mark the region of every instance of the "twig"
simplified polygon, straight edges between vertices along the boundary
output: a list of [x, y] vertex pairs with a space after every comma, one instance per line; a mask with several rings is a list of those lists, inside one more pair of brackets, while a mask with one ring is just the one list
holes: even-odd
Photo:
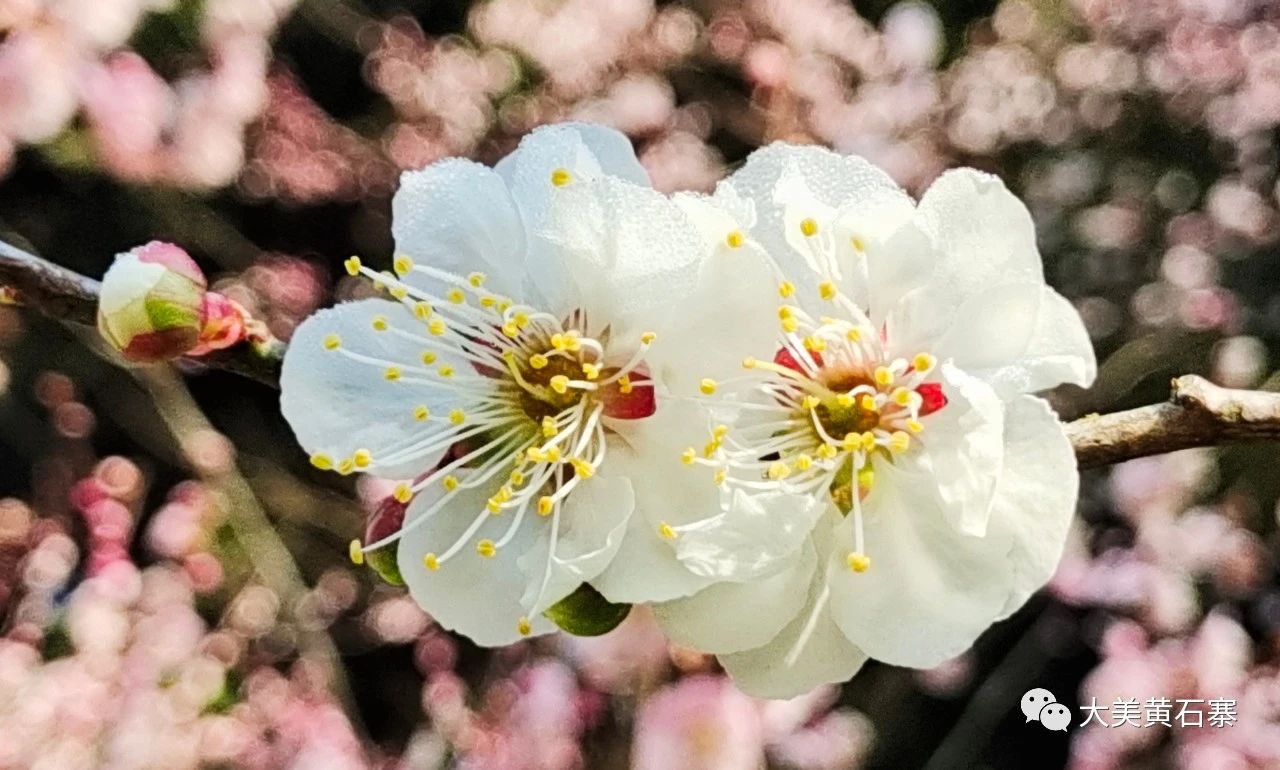
[[[1245, 442], [1280, 440], [1280, 393], [1221, 388], [1194, 374], [1175, 378], [1169, 402], [1111, 414], [1088, 416], [1065, 424], [1082, 469], [1101, 467], [1135, 458], [1185, 449]], [[51, 263], [0, 240], [0, 284], [15, 288], [18, 301], [56, 320], [94, 325], [99, 282]], [[188, 361], [195, 364], [234, 372], [278, 388], [283, 345], [256, 350], [250, 345], [241, 345]]]

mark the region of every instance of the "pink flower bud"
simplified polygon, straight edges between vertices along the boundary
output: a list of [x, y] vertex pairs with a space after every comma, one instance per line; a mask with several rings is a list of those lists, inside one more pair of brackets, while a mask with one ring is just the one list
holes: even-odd
[[206, 281], [198, 266], [182, 249], [171, 244], [155, 241], [119, 255], [104, 277], [99, 301], [98, 326], [102, 337], [126, 358], [133, 361], [150, 362], [172, 359], [189, 351], [198, 344], [204, 321]]

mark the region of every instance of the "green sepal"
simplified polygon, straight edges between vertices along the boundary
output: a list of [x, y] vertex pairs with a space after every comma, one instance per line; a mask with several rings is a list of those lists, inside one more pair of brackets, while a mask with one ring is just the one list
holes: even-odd
[[402, 587], [405, 583], [397, 561], [397, 545], [393, 543], [366, 553], [364, 557], [366, 565], [376, 573], [386, 583], [393, 586]]
[[571, 594], [545, 611], [544, 615], [564, 631], [577, 636], [598, 636], [613, 630], [626, 619], [632, 608], [632, 604], [619, 604], [610, 602], [588, 584], [582, 584]]

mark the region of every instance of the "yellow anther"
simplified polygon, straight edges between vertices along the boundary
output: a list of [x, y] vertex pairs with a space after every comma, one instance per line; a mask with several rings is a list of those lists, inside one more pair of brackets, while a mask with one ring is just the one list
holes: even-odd
[[415, 317], [422, 321], [428, 321], [433, 313], [433, 310], [430, 304], [424, 301], [419, 301], [414, 304], [413, 310]]
[[435, 363], [438, 357], [436, 353], [431, 351], [426, 351], [422, 354], [421, 359], [422, 363], [429, 366]]
[[667, 522], [663, 521], [658, 525], [658, 532], [661, 537], [668, 540], [673, 540], [677, 539], [678, 535], [677, 531]]
[[477, 542], [476, 549], [479, 555], [486, 558], [491, 558], [496, 555], [497, 551], [495, 543], [489, 539], [482, 539]]
[[841, 393], [836, 396], [836, 401], [838, 405], [844, 408], [852, 408], [856, 403], [855, 397], [849, 393]]
[[798, 224], [803, 235], [807, 237], [811, 237], [817, 234], [818, 230], [818, 224], [813, 218], [805, 218]]
[[369, 450], [361, 448], [356, 450], [353, 454], [351, 459], [357, 468], [366, 468], [372, 463], [372, 456]]
[[599, 366], [591, 363], [582, 363], [582, 368], [585, 376], [588, 381], [593, 381], [599, 378], [600, 370]]
[[497, 298], [490, 295], [486, 295], [480, 298], [480, 306], [487, 308], [494, 308], [497, 304]]
[[681, 453], [681, 461], [686, 465], [692, 465], [695, 463], [697, 456], [696, 450], [690, 446]]
[[795, 285], [789, 281], [784, 281], [779, 284], [778, 291], [780, 296], [784, 298], [791, 297], [795, 292]]
[[356, 276], [360, 274], [362, 263], [358, 256], [352, 256], [344, 261], [344, 266], [348, 274], [352, 276]]
[[405, 255], [399, 255], [393, 261], [393, 268], [396, 274], [402, 277], [412, 271], [414, 266], [413, 260], [409, 257]]
[[554, 506], [554, 500], [548, 496], [539, 497], [537, 504], [537, 511], [539, 515], [544, 516], [550, 515], [552, 513]]
[[807, 395], [802, 398], [800, 406], [803, 410], [808, 411], [816, 409], [821, 403], [821, 399], [812, 395]]
[[426, 421], [430, 416], [430, 409], [424, 405], [420, 405], [415, 408], [413, 414], [416, 421]]
[[472, 272], [467, 279], [469, 284], [473, 287], [477, 288], [481, 287], [487, 278], [485, 274], [481, 272]]
[[877, 438], [873, 432], [867, 431], [862, 434], [861, 439], [861, 445], [863, 450], [868, 452], [874, 450], [877, 445]]
[[331, 333], [325, 336], [323, 340], [323, 348], [331, 351], [337, 349], [341, 346], [341, 338], [336, 334]]
[[541, 369], [547, 366], [550, 360], [544, 354], [532, 354], [529, 359], [530, 366], [535, 369]]
[[553, 185], [557, 187], [561, 187], [567, 185], [572, 179], [572, 174], [567, 169], [561, 168], [556, 168], [551, 173], [550, 180]]
[[387, 319], [383, 316], [379, 315], [374, 317], [371, 324], [373, 329], [379, 331], [386, 331], [389, 327]]
[[397, 284], [390, 287], [389, 292], [396, 300], [404, 300], [408, 295], [408, 290], [405, 286]]
[[819, 293], [821, 298], [825, 300], [832, 300], [837, 296], [838, 290], [835, 284], [830, 281], [824, 281], [819, 286]]
[[550, 463], [557, 463], [561, 461], [562, 455], [560, 448], [556, 446], [551, 446], [544, 451], [542, 456], [544, 461]]
[[720, 424], [714, 427], [712, 433], [717, 440], [722, 439], [728, 434], [730, 429], [727, 425]]
[[703, 456], [707, 458], [712, 458], [721, 446], [721, 441], [713, 439], [706, 444], [703, 449]]
[[859, 433], [849, 432], [843, 438], [841, 443], [843, 450], [852, 451], [858, 449], [861, 445], [861, 436]]
[[715, 472], [713, 479], [714, 483], [718, 486], [723, 485], [727, 479], [727, 471], [723, 469], [720, 469]]
[[504, 314], [512, 307], [513, 301], [504, 297], [498, 304], [496, 308], [498, 312]]
[[523, 312], [518, 312], [512, 317], [512, 321], [516, 324], [517, 328], [522, 329], [526, 328], [530, 322], [529, 316]]
[[444, 378], [449, 378], [453, 376], [455, 372], [454, 367], [445, 363], [444, 365], [440, 366], [437, 371], [439, 375]]
[[566, 336], [560, 333], [551, 334], [550, 341], [553, 348], [557, 351], [563, 351], [567, 350], [568, 342]]
[[826, 341], [819, 337], [815, 336], [809, 336], [804, 339], [804, 345], [810, 352], [822, 352], [826, 350], [827, 346]]
[[570, 462], [577, 476], [585, 480], [591, 478], [595, 473], [595, 467], [589, 462], [582, 458], [572, 458]]
[[513, 321], [507, 321], [501, 326], [502, 333], [510, 339], [515, 339], [520, 335], [520, 330]]
[[862, 573], [868, 570], [871, 564], [869, 557], [864, 554], [855, 552], [851, 552], [847, 555], [846, 562], [848, 567], [853, 571], [857, 573]]
[[781, 328], [787, 333], [793, 333], [799, 329], [799, 322], [794, 318], [787, 318], [782, 321]]
[[440, 568], [440, 564], [437, 555], [433, 553], [426, 553], [423, 558], [423, 563], [426, 569], [432, 571], [436, 571]]
[[716, 392], [717, 384], [715, 380], [710, 378], [703, 378], [700, 382], [699, 390], [705, 395], [712, 395]]
[[846, 339], [851, 342], [856, 342], [860, 341], [861, 337], [861, 333], [858, 329], [852, 328], [846, 332]]
[[396, 381], [400, 379], [402, 375], [401, 370], [395, 366], [390, 366], [385, 369], [384, 374], [384, 378], [388, 381]]
[[558, 432], [556, 421], [552, 416], [543, 416], [541, 423], [541, 428], [543, 436], [547, 438], [554, 437]]
[[778, 310], [778, 316], [779, 320], [785, 320], [794, 317], [794, 308], [787, 305], [781, 305]]
[[726, 235], [725, 242], [731, 248], [737, 249], [743, 245], [745, 241], [745, 235], [739, 230], [733, 230]]
[[356, 565], [361, 565], [365, 562], [361, 541], [358, 539], [352, 539], [349, 544], [349, 558], [352, 563]]
[[535, 463], [544, 461], [544, 456], [540, 449], [536, 447], [530, 447], [526, 450], [525, 457], [526, 461]]
[[518, 487], [523, 485], [526, 480], [525, 474], [518, 470], [513, 470], [509, 476], [510, 483]]
[[442, 480], [442, 485], [446, 491], [452, 492], [459, 488], [460, 482], [455, 476], [449, 475]]
[[905, 407], [909, 405], [911, 401], [911, 391], [903, 387], [899, 387], [894, 390], [891, 395], [891, 398], [895, 404]]
[[875, 473], [872, 465], [868, 464], [862, 467], [857, 473], [858, 488], [862, 494], [866, 494], [871, 488], [874, 482]]
[[393, 498], [400, 503], [407, 503], [413, 498], [413, 492], [411, 487], [406, 483], [400, 483], [395, 488], [393, 492]]
[[452, 424], [456, 425], [460, 425], [464, 423], [466, 418], [465, 412], [459, 408], [452, 409], [449, 414], [449, 419]]
[[490, 514], [494, 515], [498, 515], [502, 512], [501, 501], [495, 496], [488, 499], [486, 506]]
[[912, 361], [913, 368], [918, 372], [926, 373], [930, 371], [936, 366], [937, 362], [935, 357], [928, 353], [920, 353], [915, 356]]
[[564, 375], [555, 375], [550, 379], [549, 384], [553, 391], [559, 394], [563, 394], [567, 393], [569, 386], [569, 378]]
[[641, 336], [641, 340], [642, 344], [647, 345], [652, 345], [656, 339], [657, 336], [655, 332], [650, 331], [644, 332]]
[[517, 631], [522, 636], [526, 636], [530, 635], [532, 628], [530, 620], [526, 617], [520, 617], [517, 622]]
[[912, 418], [913, 419], [908, 419], [906, 424], [909, 431], [913, 433], [921, 433], [924, 429], [924, 425], [919, 420]]
[[447, 300], [454, 304], [462, 304], [465, 302], [466, 296], [462, 289], [458, 288], [453, 288], [448, 291], [445, 296]]
[[333, 461], [330, 455], [323, 453], [316, 453], [311, 456], [310, 461], [312, 465], [318, 469], [325, 470], [329, 470], [333, 468]]
[[794, 459], [792, 466], [796, 471], [803, 472], [809, 470], [813, 464], [813, 459], [809, 455], [801, 454]]
[[866, 248], [865, 242], [860, 238], [856, 236], [852, 236], [850, 239], [851, 246], [856, 250], [860, 252], [865, 252]]
[[444, 335], [447, 329], [447, 324], [442, 319], [434, 318], [427, 325], [428, 330], [432, 335], [437, 336]]
[[343, 475], [348, 475], [354, 471], [355, 465], [353, 461], [349, 458], [345, 458], [337, 464], [337, 471]]
[[832, 459], [837, 456], [838, 450], [831, 444], [824, 443], [816, 449], [816, 454], [823, 459]]
[[869, 394], [863, 394], [859, 401], [859, 405], [863, 411], [877, 411], [878, 407], [874, 397]]
[[621, 375], [617, 381], [620, 394], [627, 395], [633, 391], [633, 384], [628, 375]]
[[912, 439], [908, 433], [901, 431], [896, 431], [891, 434], [889, 445], [890, 449], [896, 453], [905, 452], [909, 447]]
[[781, 480], [787, 478], [791, 473], [790, 467], [785, 463], [781, 461], [775, 461], [768, 467], [767, 474], [771, 480]]
[[745, 369], [753, 369], [757, 367], [759, 362], [753, 357], [745, 357], [742, 362], [742, 367]]

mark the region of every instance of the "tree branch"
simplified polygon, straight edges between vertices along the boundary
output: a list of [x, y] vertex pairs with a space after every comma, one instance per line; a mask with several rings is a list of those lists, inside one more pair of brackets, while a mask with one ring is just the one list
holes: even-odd
[[[1064, 424], [1082, 469], [1095, 468], [1137, 458], [1190, 448], [1256, 441], [1280, 441], [1280, 393], [1221, 388], [1194, 374], [1173, 379], [1170, 401], [1112, 414], [1087, 416]], [[0, 288], [6, 285], [15, 290], [17, 301], [59, 321], [95, 325], [99, 283], [0, 240]], [[237, 373], [278, 388], [283, 345], [260, 351], [244, 344], [208, 355], [186, 360], [192, 363]]]

